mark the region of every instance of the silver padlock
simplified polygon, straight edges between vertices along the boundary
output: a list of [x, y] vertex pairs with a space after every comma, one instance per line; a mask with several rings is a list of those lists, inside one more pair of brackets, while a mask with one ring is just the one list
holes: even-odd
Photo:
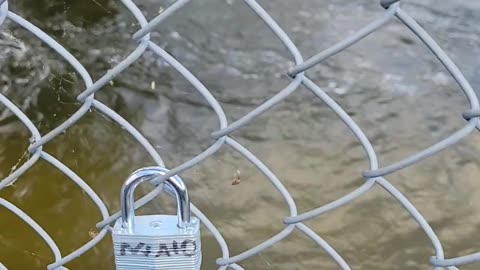
[[149, 167], [138, 170], [129, 176], [122, 188], [121, 195], [121, 218], [117, 220], [112, 231], [116, 268], [118, 270], [148, 269], [153, 270], [159, 269], [164, 270], [200, 270], [202, 256], [201, 252], [200, 223], [197, 217], [191, 217], [189, 196], [186, 187], [180, 177], [174, 176], [164, 181], [165, 188], [175, 194], [177, 202], [177, 216], [163, 215], [134, 216], [134, 200], [133, 196], [136, 186], [145, 181], [152, 181], [169, 171], [160, 167]]

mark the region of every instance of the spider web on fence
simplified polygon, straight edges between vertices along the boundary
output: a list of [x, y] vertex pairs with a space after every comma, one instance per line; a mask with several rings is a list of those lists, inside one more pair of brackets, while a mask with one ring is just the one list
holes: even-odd
[[[465, 138], [476, 129], [480, 130], [480, 108], [478, 98], [470, 85], [461, 72], [445, 53], [420, 25], [401, 8], [399, 0], [382, 0], [381, 5], [385, 10], [384, 14], [353, 34], [329, 48], [304, 61], [303, 57], [294, 43], [282, 29], [255, 0], [244, 0], [245, 4], [271, 29], [281, 43], [288, 49], [295, 64], [293, 68], [285, 71], [291, 78], [291, 82], [269, 99], [239, 119], [229, 124], [221, 105], [205, 86], [186, 68], [165, 50], [150, 40], [150, 34], [153, 30], [191, 0], [178, 0], [149, 22], [132, 0], [120, 0], [136, 19], [141, 27], [131, 38], [139, 44], [129, 55], [116, 66], [108, 71], [98, 80], [94, 82], [82, 64], [60, 44], [27, 20], [9, 10], [7, 0], [0, 0], [0, 27], [7, 18], [21, 26], [49, 46], [67, 61], [81, 77], [85, 84], [85, 90], [76, 98], [83, 104], [72, 116], [55, 128], [42, 136], [30, 119], [9, 99], [0, 94], [0, 102], [12, 112], [29, 130], [32, 138], [28, 150], [30, 154], [29, 159], [4, 179], [0, 181], [1, 190], [19, 178], [39, 160], [44, 160], [65, 174], [85, 192], [97, 206], [103, 218], [96, 226], [100, 231], [95, 237], [68, 255], [63, 255], [51, 237], [29, 216], [10, 202], [0, 198], [0, 204], [15, 214], [32, 228], [47, 243], [54, 255], [54, 260], [47, 269], [66, 269], [62, 266], [77, 258], [96, 245], [110, 232], [110, 224], [120, 217], [119, 211], [112, 215], [97, 194], [73, 171], [53, 156], [43, 150], [43, 146], [80, 120], [90, 109], [94, 108], [120, 125], [137, 141], [154, 160], [158, 166], [166, 167], [159, 154], [143, 135], [117, 113], [95, 98], [94, 94], [141, 57], [145, 51], [150, 50], [158, 57], [164, 60], [179, 73], [202, 95], [218, 118], [218, 130], [212, 133], [215, 142], [204, 151], [182, 164], [172, 169], [159, 180], [160, 181], [189, 169], [203, 161], [226, 145], [238, 152], [261, 171], [282, 196], [288, 206], [290, 215], [283, 220], [285, 228], [272, 237], [241, 253], [233, 256], [229, 252], [228, 245], [214, 225], [199, 209], [192, 205], [192, 211], [212, 234], [221, 248], [222, 256], [216, 262], [220, 269], [244, 269], [239, 263], [257, 254], [281, 241], [296, 229], [306, 235], [328, 254], [341, 269], [352, 269], [336, 250], [302, 222], [315, 218], [344, 205], [361, 196], [377, 185], [386, 190], [411, 216], [430, 239], [435, 252], [429, 261], [435, 269], [455, 269], [459, 266], [480, 261], [480, 252], [446, 260], [440, 241], [428, 223], [408, 199], [383, 177], [391, 173], [408, 167], [449, 147]], [[467, 98], [470, 106], [462, 116], [468, 121], [465, 126], [441, 141], [425, 149], [386, 167], [379, 168], [378, 159], [372, 145], [361, 129], [337, 103], [305, 74], [308, 69], [341, 52], [391, 22], [395, 17], [421, 40], [445, 67], [456, 81]], [[350, 193], [332, 202], [303, 213], [298, 213], [294, 200], [277, 176], [251, 152], [233, 139], [229, 135], [256, 119], [261, 114], [280, 103], [303, 85], [325, 103], [351, 131], [362, 145], [370, 165], [362, 174], [366, 181], [362, 185]], [[157, 196], [163, 190], [160, 185], [151, 192], [136, 202], [136, 208], [141, 207]], [[0, 269], [5, 268], [0, 262]]]

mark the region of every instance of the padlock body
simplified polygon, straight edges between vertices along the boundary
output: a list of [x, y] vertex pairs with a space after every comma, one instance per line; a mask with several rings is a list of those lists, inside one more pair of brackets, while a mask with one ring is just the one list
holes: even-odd
[[136, 216], [134, 220], [134, 225], [133, 232], [129, 233], [123, 228], [121, 219], [117, 220], [112, 232], [112, 237], [114, 246], [115, 262], [118, 270], [148, 269], [155, 270], [199, 270], [201, 265], [200, 221], [193, 216], [189, 225], [184, 228], [180, 228], [176, 225], [178, 221], [177, 216], [163, 215], [150, 215], [148, 216]]

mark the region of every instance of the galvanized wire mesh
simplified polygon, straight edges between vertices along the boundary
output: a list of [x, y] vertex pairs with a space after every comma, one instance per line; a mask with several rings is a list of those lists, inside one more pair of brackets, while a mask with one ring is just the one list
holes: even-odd
[[[158, 182], [192, 168], [219, 150], [222, 146], [227, 145], [242, 155], [262, 172], [282, 196], [288, 206], [290, 215], [282, 220], [286, 227], [274, 236], [239, 254], [230, 256], [228, 245], [214, 225], [199, 209], [192, 205], [192, 211], [217, 240], [223, 255], [216, 261], [220, 269], [243, 269], [239, 263], [257, 254], [281, 241], [295, 230], [299, 230], [313, 241], [329, 255], [341, 269], [352, 269], [336, 250], [302, 222], [312, 219], [344, 205], [361, 196], [378, 184], [405, 208], [430, 239], [436, 253], [429, 260], [434, 269], [455, 269], [459, 266], [480, 261], [480, 252], [446, 260], [440, 241], [428, 223], [408, 199], [384, 178], [388, 174], [408, 167], [442, 151], [465, 138], [476, 129], [480, 129], [480, 108], [478, 98], [470, 85], [458, 68], [420, 25], [402, 9], [398, 0], [382, 0], [380, 5], [386, 9], [384, 14], [350, 36], [305, 61], [294, 43], [282, 29], [255, 0], [244, 0], [254, 13], [270, 28], [291, 54], [295, 66], [287, 72], [292, 80], [285, 88], [247, 114], [231, 124], [227, 123], [227, 118], [220, 104], [205, 86], [186, 68], [169, 53], [150, 40], [150, 33], [165, 20], [187, 4], [190, 0], [178, 0], [149, 22], [132, 0], [121, 0], [142, 27], [131, 37], [139, 45], [124, 60], [107, 72], [98, 81], [93, 82], [88, 72], [76, 58], [51, 37], [31, 23], [8, 9], [8, 0], [0, 0], [0, 25], [7, 19], [16, 23], [30, 32], [49, 46], [60, 55], [78, 72], [85, 84], [85, 90], [76, 98], [84, 104], [67, 120], [43, 136], [29, 118], [17, 106], [0, 93], [0, 102], [19, 118], [31, 133], [32, 138], [28, 150], [31, 154], [30, 159], [0, 182], [0, 190], [19, 178], [38, 161], [42, 159], [61, 171], [85, 191], [97, 206], [103, 218], [96, 226], [101, 231], [90, 241], [84, 244], [75, 251], [67, 255], [62, 254], [52, 238], [32, 219], [20, 209], [4, 199], [0, 199], [0, 204], [18, 216], [42, 237], [53, 252], [54, 260], [47, 269], [66, 269], [62, 266], [77, 258], [100, 242], [110, 231], [110, 224], [121, 216], [118, 212], [112, 215], [97, 194], [73, 171], [57, 159], [43, 150], [43, 146], [81, 119], [92, 107], [110, 118], [121, 126], [135, 138], [144, 148], [159, 166], [166, 167], [161, 157], [145, 137], [117, 113], [96, 99], [93, 95], [143, 55], [145, 51], [150, 50], [169, 64], [183, 76], [205, 99], [218, 118], [218, 130], [212, 133], [215, 142], [201, 153], [167, 173]], [[339, 105], [307, 76], [304, 72], [332, 56], [341, 52], [394, 20], [394, 17], [413, 32], [441, 62], [456, 81], [468, 99], [470, 106], [462, 116], [468, 121], [465, 126], [445, 139], [421, 151], [383, 168], [379, 168], [377, 155], [372, 145], [361, 129]], [[301, 214], [298, 213], [294, 200], [277, 176], [251, 152], [228, 135], [253, 121], [260, 115], [284, 100], [303, 85], [321, 99], [345, 124], [352, 132], [364, 148], [366, 156], [370, 164], [369, 169], [363, 172], [365, 183], [352, 192], [334, 201]], [[146, 204], [161, 192], [163, 185], [159, 186], [136, 203], [137, 208]], [[6, 268], [0, 262], [0, 269]]]

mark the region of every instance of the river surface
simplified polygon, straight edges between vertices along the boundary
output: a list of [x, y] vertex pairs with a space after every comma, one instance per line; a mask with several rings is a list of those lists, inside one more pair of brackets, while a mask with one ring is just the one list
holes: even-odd
[[[344, 107], [371, 140], [378, 154], [381, 166], [389, 165], [444, 138], [466, 124], [460, 114], [468, 108], [467, 100], [445, 70], [412, 33], [395, 20], [385, 28], [310, 71], [309, 76]], [[292, 66], [291, 56], [264, 24], [239, 0], [194, 0], [157, 29], [151, 37], [193, 72], [221, 102], [230, 122], [236, 120], [288, 84], [287, 69]], [[308, 91], [300, 89], [280, 105], [233, 135], [276, 173], [294, 197], [301, 213], [320, 206], [346, 194], [362, 184], [361, 172], [369, 166], [363, 150], [338, 117]], [[190, 85], [171, 68], [148, 51], [141, 59], [97, 94], [97, 98], [118, 112], [147, 136], [171, 168], [193, 157], [213, 142], [208, 135], [217, 128], [216, 117]], [[480, 139], [475, 133], [467, 139], [436, 156], [387, 177], [425, 216], [443, 243], [447, 257], [463, 255], [480, 250], [480, 182]], [[235, 255], [269, 238], [284, 227], [281, 221], [288, 213], [283, 200], [263, 175], [238, 154], [226, 147], [206, 161], [181, 175], [189, 186], [192, 200], [220, 230]], [[352, 203], [306, 223], [336, 249], [354, 269], [429, 269], [428, 258], [434, 254], [430, 242], [406, 211], [383, 190], [377, 187]], [[43, 134], [62, 122], [80, 106], [74, 97], [84, 89], [82, 81], [60, 57], [30, 34], [8, 21], [0, 30], [0, 91], [23, 109]], [[118, 0], [17, 0], [10, 3], [10, 9], [28, 19], [51, 35], [76, 56], [96, 80], [128, 54], [134, 46], [129, 38], [139, 27]], [[137, 168], [153, 164], [147, 153], [127, 133], [106, 117], [93, 110], [66, 132], [47, 144], [44, 149], [74, 170], [99, 194], [111, 212], [119, 209], [119, 190], [126, 176]], [[68, 254], [88, 241], [95, 232], [94, 226], [101, 218], [95, 205], [73, 182], [46, 162], [40, 161], [13, 185], [1, 191], [0, 196], [12, 202], [34, 218], [55, 240], [63, 254]], [[374, 0], [345, 1], [278, 0], [260, 2], [287, 32], [306, 58], [326, 48], [382, 14], [383, 10]], [[414, 0], [404, 2], [404, 9], [417, 19], [450, 55], [476, 90], [480, 87], [480, 1]], [[44, 242], [16, 217], [3, 208], [0, 212], [0, 261], [11, 269], [44, 269], [54, 258]], [[296, 232], [282, 242], [241, 264], [247, 269], [339, 269], [332, 260], [309, 239]], [[0, 177], [5, 177], [24, 160], [30, 134], [21, 122], [5, 109], [0, 110]], [[114, 269], [111, 240], [108, 236], [101, 244], [67, 265], [69, 269]], [[213, 269], [220, 252], [214, 240], [205, 229], [203, 235], [204, 262], [202, 269]], [[163, 195], [138, 213], [173, 213], [173, 202]], [[137, 2], [148, 18], [152, 18], [173, 1], [144, 0]], [[240, 184], [231, 184], [239, 174]], [[479, 269], [476, 264], [461, 269]]]

